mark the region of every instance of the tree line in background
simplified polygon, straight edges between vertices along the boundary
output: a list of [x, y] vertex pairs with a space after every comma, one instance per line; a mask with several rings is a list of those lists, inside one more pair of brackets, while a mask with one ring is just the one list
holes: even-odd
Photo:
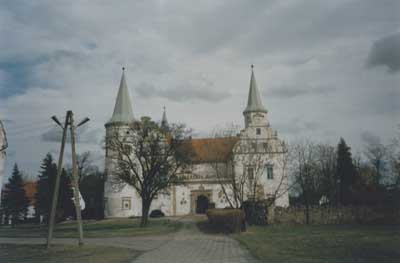
[[[19, 223], [26, 221], [41, 223], [47, 223], [50, 215], [51, 204], [55, 181], [57, 174], [57, 166], [51, 154], [49, 152], [43, 159], [37, 179], [34, 183], [36, 190], [32, 200], [29, 200], [25, 191], [24, 184], [33, 183], [23, 179], [23, 175], [15, 164], [12, 174], [4, 188], [0, 210], [0, 217], [4, 223], [10, 223], [14, 226]], [[99, 171], [98, 167], [93, 165], [88, 151], [77, 157], [78, 166], [79, 184], [80, 191], [85, 202], [86, 208], [81, 212], [84, 219], [98, 219], [103, 218], [103, 212], [104, 173]], [[73, 191], [71, 185], [71, 178], [72, 174], [70, 168], [62, 169], [59, 194], [56, 213], [56, 220], [61, 221], [75, 218], [75, 211], [73, 199]], [[29, 214], [29, 207], [34, 211]]]
[[387, 145], [383, 145], [377, 138], [372, 138], [366, 142], [363, 153], [355, 156], [351, 154], [351, 149], [342, 137], [336, 147], [324, 144], [315, 144], [311, 142], [303, 142], [292, 145], [289, 152], [290, 158], [290, 178], [292, 182], [291, 197], [291, 205], [303, 205], [305, 209], [306, 221], [309, 222], [309, 211], [310, 207], [319, 205], [342, 206], [375, 206], [395, 208], [400, 208], [400, 136]]
[[[288, 152], [285, 161], [289, 179], [290, 205], [301, 205], [305, 207], [307, 221], [310, 207], [323, 205], [336, 206], [382, 206], [400, 208], [400, 134], [388, 145], [384, 145], [377, 139], [371, 139], [367, 141], [362, 154], [352, 155], [351, 149], [342, 137], [337, 146], [309, 142], [296, 143], [288, 146]], [[176, 172], [183, 167], [188, 156], [181, 154], [186, 131], [184, 126], [169, 127], [167, 143], [162, 135], [167, 131], [147, 117], [131, 128], [136, 137], [128, 137], [121, 140], [117, 135], [109, 141], [109, 154], [113, 153], [113, 159], [119, 163], [120, 167], [117, 171], [118, 181], [131, 185], [141, 194], [144, 210], [143, 226], [147, 224], [148, 209], [155, 195], [162, 193], [172, 184], [177, 182], [178, 178]], [[104, 174], [91, 161], [88, 151], [78, 157], [79, 188], [87, 205], [82, 214], [84, 218], [102, 218], [104, 211]], [[29, 204], [23, 186], [25, 182], [16, 164], [2, 195], [1, 214], [14, 225], [26, 218]], [[57, 169], [51, 154], [47, 154], [43, 160], [36, 184], [37, 188], [33, 203], [36, 222], [47, 222]], [[71, 169], [63, 169], [62, 174], [59, 200], [57, 208], [57, 217], [59, 221], [75, 217], [71, 186]]]

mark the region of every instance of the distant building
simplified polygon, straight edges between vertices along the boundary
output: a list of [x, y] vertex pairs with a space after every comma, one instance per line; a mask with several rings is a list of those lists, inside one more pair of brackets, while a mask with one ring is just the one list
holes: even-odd
[[[1, 197], [2, 184], [3, 186], [4, 171], [5, 167], [4, 166], [5, 161], [6, 153], [5, 151], [8, 145], [7, 142], [6, 134], [5, 129], [1, 120], [0, 121], [0, 195]], [[0, 202], [1, 204], [1, 199]]]
[[[37, 190], [37, 183], [35, 182], [28, 182], [30, 181], [23, 183], [23, 187], [25, 191], [26, 196], [29, 201], [29, 204], [26, 216], [27, 219], [30, 219], [35, 217], [35, 194]], [[0, 218], [0, 224], [4, 223], [11, 224], [11, 220], [10, 218], [8, 222], [5, 222], [5, 215], [2, 215]], [[0, 199], [4, 198], [3, 197], [4, 193], [3, 191]]]
[[25, 182], [23, 186], [27, 197], [29, 201], [29, 204], [27, 214], [27, 218], [34, 218], [35, 216], [35, 194], [37, 190], [37, 183], [35, 182]]
[[[231, 137], [191, 139], [186, 142], [194, 154], [188, 169], [181, 172], [181, 176], [184, 180], [184, 184], [174, 185], [169, 190], [169, 194], [160, 194], [152, 203], [150, 211], [158, 209], [168, 215], [183, 215], [204, 212], [212, 202], [216, 208], [226, 208], [234, 195], [230, 187], [233, 175], [239, 180], [245, 178], [248, 185], [244, 187], [243, 199], [251, 198], [266, 199], [273, 197], [276, 206], [288, 206], [289, 202], [285, 159], [286, 153], [286, 147], [284, 142], [278, 138], [277, 132], [270, 127], [267, 115], [268, 111], [264, 107], [257, 87], [253, 69], [252, 68], [247, 106], [243, 112], [244, 118], [244, 128], [238, 135]], [[116, 164], [106, 153], [105, 212], [105, 217], [125, 217], [141, 215], [141, 200], [137, 192], [130, 186], [125, 184], [117, 188], [112, 178], [116, 176], [113, 168]], [[134, 120], [131, 102], [125, 78], [123, 72], [112, 118], [106, 124], [106, 140], [115, 129], [126, 129]], [[226, 179], [217, 177], [215, 167], [225, 167]], [[168, 125], [166, 113], [164, 109], [161, 125]]]

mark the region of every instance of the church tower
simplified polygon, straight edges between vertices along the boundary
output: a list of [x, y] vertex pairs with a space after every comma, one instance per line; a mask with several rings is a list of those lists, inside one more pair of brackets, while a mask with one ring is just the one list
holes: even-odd
[[269, 126], [267, 118], [267, 114], [268, 112], [262, 103], [260, 95], [258, 90], [254, 73], [254, 67], [252, 64], [251, 69], [251, 73], [250, 86], [249, 90], [247, 106], [243, 112], [245, 119], [245, 128], [252, 127], [258, 127]]
[[252, 187], [244, 192], [248, 198], [255, 198], [261, 200], [269, 199], [274, 201], [275, 205], [284, 207], [289, 205], [287, 186], [288, 180], [286, 170], [286, 147], [283, 141], [279, 139], [277, 131], [271, 128], [269, 122], [267, 114], [268, 112], [264, 106], [257, 86], [254, 71], [254, 67], [252, 64], [251, 69], [251, 74], [247, 105], [243, 113], [245, 120], [245, 128], [240, 133], [240, 139], [234, 150], [235, 174], [242, 175], [247, 178], [249, 183]]
[[134, 122], [134, 118], [131, 101], [125, 78], [125, 67], [123, 70], [118, 92], [112, 117], [105, 125], [106, 131], [106, 150], [105, 171], [106, 175], [105, 188], [105, 217], [114, 217], [125, 216], [124, 214], [123, 203], [121, 207], [121, 197], [124, 193], [123, 186], [116, 184], [116, 175], [114, 174], [115, 162], [111, 157], [113, 154], [109, 148], [110, 139], [117, 134], [120, 136], [126, 134], [129, 130], [130, 125]]
[[166, 108], [164, 105], [163, 110], [163, 111], [161, 123], [161, 129], [164, 131], [168, 131], [169, 127], [169, 124], [167, 118], [166, 112]]

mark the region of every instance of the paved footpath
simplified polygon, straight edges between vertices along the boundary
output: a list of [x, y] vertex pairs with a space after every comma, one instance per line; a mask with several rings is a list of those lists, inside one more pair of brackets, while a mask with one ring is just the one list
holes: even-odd
[[238, 263], [254, 263], [258, 262], [247, 251], [240, 247], [237, 241], [225, 235], [208, 235], [200, 232], [194, 222], [184, 222], [184, 227], [180, 231], [173, 235], [171, 239], [156, 249], [148, 251], [137, 258], [134, 262], [137, 263], [152, 263], [156, 262], [165, 263]]
[[[248, 251], [239, 246], [238, 242], [230, 237], [225, 235], [213, 235], [205, 234], [199, 231], [196, 225], [195, 219], [189, 217], [182, 220], [184, 225], [181, 230], [176, 233], [162, 236], [134, 237], [106, 238], [85, 238], [85, 244], [122, 247], [130, 248], [143, 253], [132, 262], [136, 263], [217, 263], [255, 263], [259, 262], [251, 256]], [[0, 243], [29, 244], [45, 244], [46, 240], [42, 238], [0, 238]], [[66, 238], [55, 238], [53, 243], [64, 244], [77, 244], [76, 239]]]

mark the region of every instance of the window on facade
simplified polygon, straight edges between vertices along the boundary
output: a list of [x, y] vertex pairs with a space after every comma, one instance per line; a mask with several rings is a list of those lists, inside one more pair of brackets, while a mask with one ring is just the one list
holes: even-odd
[[260, 128], [256, 128], [256, 134], [259, 135], [261, 134], [261, 129]]
[[268, 151], [268, 147], [269, 149], [268, 144], [267, 142], [263, 142], [263, 149], [266, 151]]
[[250, 180], [254, 179], [254, 168], [252, 167], [248, 167], [247, 171], [248, 169], [248, 177]]
[[122, 200], [122, 209], [125, 210], [130, 210], [131, 208], [131, 198], [129, 197], [123, 197]]
[[251, 144], [252, 152], [257, 152], [257, 143], [256, 142], [252, 142]]
[[267, 179], [272, 179], [274, 178], [273, 171], [273, 167], [272, 165], [268, 165], [266, 166], [267, 172]]

